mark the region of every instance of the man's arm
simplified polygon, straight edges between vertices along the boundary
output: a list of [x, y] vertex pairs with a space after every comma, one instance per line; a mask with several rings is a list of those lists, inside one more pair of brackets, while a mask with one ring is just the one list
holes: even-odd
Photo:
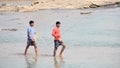
[[53, 29], [52, 34], [52, 36], [56, 38], [57, 36], [55, 30], [56, 29]]

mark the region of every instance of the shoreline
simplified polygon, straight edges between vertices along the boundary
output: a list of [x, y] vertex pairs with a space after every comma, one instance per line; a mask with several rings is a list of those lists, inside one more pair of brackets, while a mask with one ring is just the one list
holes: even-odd
[[[10, 1], [6, 0], [4, 1], [0, 1], [1, 3], [0, 8], [0, 12], [10, 11], [17, 12], [30, 12], [39, 10], [54, 9], [83, 9], [96, 8], [101, 7], [112, 6], [113, 5], [114, 6], [115, 4], [115, 7], [119, 7], [120, 5], [120, 0], [116, 0], [112, 1], [108, 0], [109, 1], [103, 0], [99, 1], [99, 0], [98, 1], [90, 0], [86, 0], [81, 2], [77, 0], [76, 1], [76, 2], [73, 1], [69, 2], [66, 0], [62, 2], [58, 0], [58, 1], [51, 0], [53, 1], [45, 0], [46, 1], [40, 0], [36, 1], [36, 0], [33, 1], [29, 0], [30, 1], [26, 0], [12, 0]], [[29, 4], [19, 4], [19, 3], [23, 2], [25, 3], [30, 2]], [[13, 4], [17, 3], [17, 5], [15, 5]], [[9, 3], [14, 3], [12, 4]]]

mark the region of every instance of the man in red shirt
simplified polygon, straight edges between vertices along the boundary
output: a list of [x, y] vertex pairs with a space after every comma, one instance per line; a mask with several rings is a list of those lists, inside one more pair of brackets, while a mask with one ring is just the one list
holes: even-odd
[[58, 46], [62, 45], [62, 50], [61, 48], [60, 56], [62, 56], [62, 54], [65, 48], [65, 46], [61, 39], [60, 30], [59, 29], [61, 24], [58, 20], [56, 23], [56, 27], [54, 28], [52, 32], [52, 36], [54, 37], [54, 46], [55, 44], [54, 51], [54, 55], [53, 55], [55, 58], [56, 54], [56, 53]]

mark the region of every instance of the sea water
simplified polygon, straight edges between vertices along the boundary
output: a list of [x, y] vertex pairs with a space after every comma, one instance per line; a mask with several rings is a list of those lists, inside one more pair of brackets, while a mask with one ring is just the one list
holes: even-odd
[[[119, 47], [120, 45], [120, 23], [119, 25], [120, 18], [119, 20], [120, 14], [120, 8], [109, 8], [107, 9], [94, 9], [76, 10], [43, 10], [32, 12], [1, 12], [0, 15], [0, 36], [0, 43], [25, 43], [27, 37], [27, 33], [26, 31], [29, 26], [29, 22], [30, 20], [34, 20], [35, 22], [35, 29], [37, 33], [38, 37], [38, 41], [36, 42], [40, 42], [39, 45], [41, 44], [44, 45], [52, 45], [53, 37], [51, 36], [52, 30], [55, 26], [56, 21], [60, 21], [62, 23], [60, 28], [61, 32], [62, 39], [66, 45], [71, 46], [102, 46]], [[1, 31], [4, 29], [14, 29], [14, 28], [18, 30], [16, 31], [11, 31], [7, 30], [5, 31]], [[88, 12], [92, 12], [89, 14], [80, 14], [82, 13], [86, 13]]]
[[[60, 9], [54, 10], [41, 10], [33, 12], [0, 12], [0, 68], [51, 68], [120, 68], [119, 62], [120, 58], [119, 59], [120, 53], [120, 41], [120, 22], [120, 7], [115, 7], [117, 8], [106, 8], [90, 9], [86, 9], [66, 10], [58, 10]], [[37, 41], [37, 45], [39, 49], [40, 53], [40, 56], [37, 62], [34, 56], [34, 51], [31, 47], [28, 51], [28, 57], [26, 58], [25, 59], [23, 55], [25, 46], [26, 46], [27, 36], [27, 27], [29, 27], [29, 21], [34, 19], [35, 23], [35, 27], [34, 27], [37, 33], [38, 38]], [[60, 21], [61, 23], [61, 27], [60, 29], [63, 42], [66, 44], [66, 49], [64, 53], [64, 59], [62, 59], [57, 56], [57, 60], [52, 57], [52, 54], [54, 45], [53, 40], [54, 40], [52, 36], [51, 37], [52, 30], [55, 26], [56, 21]], [[16, 29], [16, 31], [15, 31], [11, 29]]]

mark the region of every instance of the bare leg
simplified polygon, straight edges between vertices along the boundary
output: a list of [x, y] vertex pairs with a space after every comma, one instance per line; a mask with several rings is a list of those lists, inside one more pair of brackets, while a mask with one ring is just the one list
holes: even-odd
[[54, 55], [53, 55], [55, 58], [56, 54], [57, 49], [55, 47], [54, 49]]
[[34, 45], [35, 53], [37, 57], [38, 55], [38, 49], [36, 45]]
[[29, 47], [29, 45], [27, 45], [25, 50], [24, 55], [28, 54], [27, 53], [27, 51]]
[[62, 48], [60, 54], [61, 57], [62, 55], [62, 54], [66, 46], [63, 44], [62, 43]]

